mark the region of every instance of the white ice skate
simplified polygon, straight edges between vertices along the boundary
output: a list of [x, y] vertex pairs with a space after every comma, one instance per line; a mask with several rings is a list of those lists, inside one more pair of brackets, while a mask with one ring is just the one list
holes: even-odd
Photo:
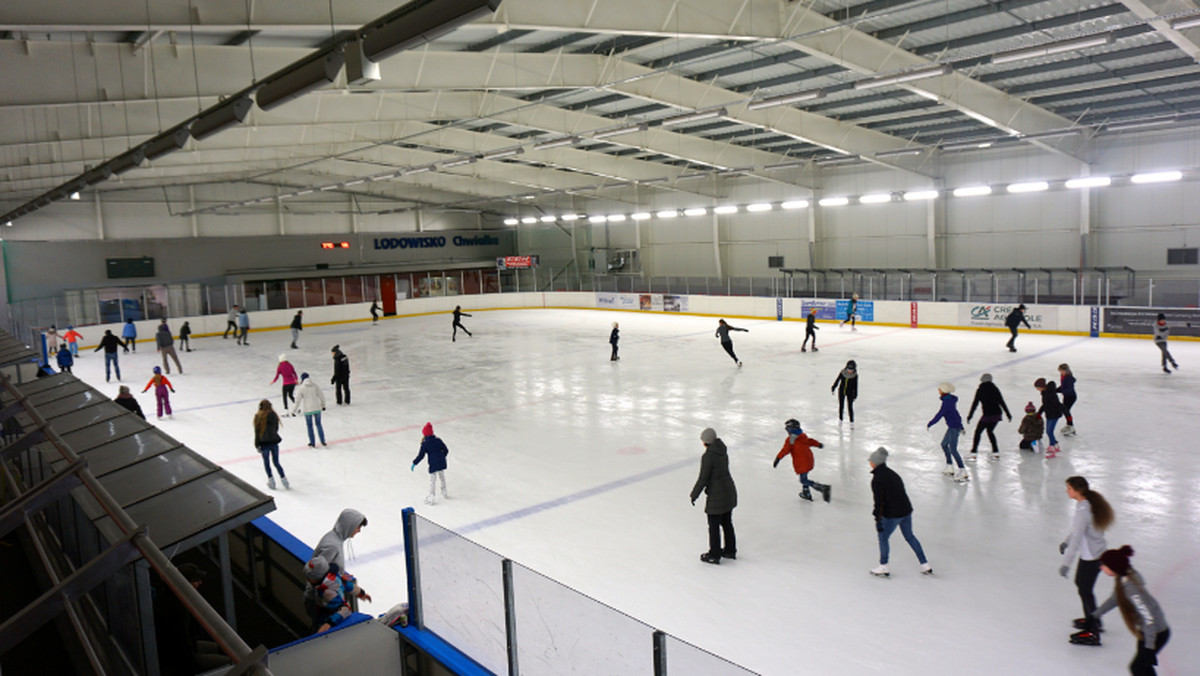
[[993, 452], [990, 457], [992, 461], [998, 461], [1000, 458], [1000, 454], [997, 452]]
[[888, 578], [890, 577], [890, 572], [889, 568], [887, 564], [882, 564], [870, 570], [870, 574], [877, 577]]
[[274, 490], [276, 487], [276, 483], [274, 478], [269, 476], [268, 480], [267, 485], [269, 489]]
[[952, 464], [947, 464], [945, 468], [943, 469], [942, 473], [943, 475], [952, 476], [956, 475], [956, 470]]
[[929, 563], [923, 563], [920, 567], [921, 573], [925, 575], [933, 575], [933, 569]]
[[1064, 436], [1075, 436], [1076, 432], [1074, 427], [1070, 425], [1067, 425], [1062, 428], [1061, 433]]
[[282, 484], [285, 489], [290, 489], [290, 484], [287, 478], [285, 477], [281, 477]]
[[968, 472], [964, 468], [960, 468], [954, 476], [954, 481], [958, 483], [965, 483], [970, 480], [970, 476]]
[[425, 498], [424, 503], [430, 505], [434, 505], [435, 503], [435, 496], [434, 494], [430, 494]]

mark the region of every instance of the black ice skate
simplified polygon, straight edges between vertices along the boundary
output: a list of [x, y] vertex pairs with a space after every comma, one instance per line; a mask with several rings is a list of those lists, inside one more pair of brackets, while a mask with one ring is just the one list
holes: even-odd
[[[1074, 629], [1087, 630], [1088, 628], [1088, 622], [1087, 618], [1077, 618], [1073, 620]], [[1099, 621], [1097, 621], [1097, 633], [1102, 633], [1104, 630]]]
[[736, 560], [736, 552], [731, 550], [722, 550], [722, 557], [732, 560]]
[[827, 484], [823, 484], [818, 488], [822, 493], [824, 503], [829, 503], [831, 499], [831, 486]]
[[720, 563], [720, 555], [714, 555], [710, 553], [706, 552], [700, 555], [700, 560], [707, 563], [719, 565]]
[[1095, 633], [1086, 630], [1084, 631], [1076, 632], [1070, 636], [1069, 642], [1073, 644], [1095, 646], [1101, 646], [1101, 641], [1099, 635]]
[[809, 488], [806, 487], [798, 494], [801, 499], [811, 502], [813, 501], [813, 499]]

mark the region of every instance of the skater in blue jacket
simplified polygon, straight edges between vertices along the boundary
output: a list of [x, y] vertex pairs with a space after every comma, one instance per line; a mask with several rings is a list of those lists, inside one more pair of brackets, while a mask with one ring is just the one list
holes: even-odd
[[128, 353], [132, 350], [136, 353], [136, 346], [137, 330], [133, 318], [127, 318], [125, 324], [122, 328], [122, 337], [124, 340], [124, 352]]
[[449, 451], [443, 441], [434, 435], [432, 423], [426, 423], [422, 430], [423, 438], [418, 456], [413, 460], [411, 471], [415, 471], [416, 466], [420, 463], [423, 458], [428, 457], [428, 463], [430, 478], [430, 492], [425, 501], [429, 505], [435, 504], [435, 484], [440, 479], [442, 495], [444, 499], [449, 499], [444, 473], [447, 467], [447, 458]]
[[[941, 404], [939, 411], [927, 425], [929, 429], [940, 420], [944, 419], [947, 425], [947, 430], [942, 440], [941, 445], [946, 461], [946, 467], [942, 472], [953, 477], [958, 482], [965, 482], [970, 479], [957, 448], [958, 437], [963, 430], [962, 418], [957, 409], [958, 398], [952, 394], [955, 390], [954, 385], [948, 382], [943, 382], [938, 387], [938, 392]], [[956, 472], [952, 460], [958, 465]]]

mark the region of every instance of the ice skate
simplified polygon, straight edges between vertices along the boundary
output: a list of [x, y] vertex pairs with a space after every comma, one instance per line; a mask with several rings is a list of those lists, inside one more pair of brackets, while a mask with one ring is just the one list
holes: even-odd
[[450, 499], [450, 497], [447, 492], [444, 489], [442, 492], [443, 499], [446, 500]]
[[285, 476], [282, 476], [281, 479], [282, 484], [285, 489], [290, 489], [290, 484], [288, 480]]
[[798, 494], [801, 499], [807, 501], [812, 502], [813, 499], [809, 488], [806, 487]]
[[1062, 428], [1061, 433], [1064, 436], [1075, 436], [1075, 429], [1072, 425], [1068, 424]]
[[743, 366], [742, 362], [738, 360], [737, 365], [739, 368]]
[[[1087, 618], [1081, 618], [1074, 618], [1073, 623], [1074, 628], [1082, 630], [1088, 630], [1088, 622]], [[1097, 630], [1100, 634], [1104, 631], [1098, 620], [1097, 621]]]
[[887, 564], [882, 564], [870, 570], [870, 574], [877, 577], [888, 578], [890, 577], [890, 571]]
[[831, 499], [831, 486], [827, 484], [823, 484], [818, 488], [822, 493], [823, 500], [825, 503], [829, 503]]
[[430, 494], [425, 498], [424, 503], [430, 505], [434, 505], [435, 503], [435, 496], [434, 494]]
[[736, 551], [725, 549], [727, 550], [722, 550], [722, 557], [732, 560], [736, 560]]
[[815, 345], [812, 349], [812, 352], [816, 352], [819, 351], [817, 347]]
[[931, 565], [927, 562], [920, 565], [920, 572], [925, 575], [933, 575], [933, 570]]
[[1169, 374], [1171, 373], [1171, 370], [1165, 366], [1163, 368], [1163, 372]]
[[803, 347], [802, 347], [801, 351], [802, 353], [807, 352], [807, 349]]
[[1099, 635], [1095, 633], [1086, 630], [1070, 634], [1069, 642], [1073, 644], [1095, 646], [1101, 646], [1101, 641]]
[[954, 476], [954, 481], [958, 483], [966, 483], [970, 480], [970, 476], [968, 472], [964, 468], [960, 468]]
[[700, 555], [700, 560], [707, 563], [719, 565], [720, 563], [720, 555], [714, 555], [706, 552]]
[[993, 461], [997, 461], [1000, 459], [1000, 455], [998, 452], [994, 452], [990, 455], [990, 459]]
[[276, 489], [276, 483], [274, 478], [272, 477], [268, 477], [268, 481], [267, 484], [268, 488], [272, 490]]
[[851, 330], [853, 331], [851, 332], [857, 332], [857, 330], [856, 326], [852, 326]]
[[957, 473], [953, 465], [947, 464], [945, 468], [942, 471], [942, 475], [953, 476]]
[[968, 462], [976, 462], [978, 456], [977, 451], [971, 451], [966, 460]]

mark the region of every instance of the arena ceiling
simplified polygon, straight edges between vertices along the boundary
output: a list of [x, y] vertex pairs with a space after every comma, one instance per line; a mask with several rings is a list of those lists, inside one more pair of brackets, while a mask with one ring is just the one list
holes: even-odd
[[[377, 79], [360, 60], [333, 72], [333, 82], [277, 106], [247, 105], [244, 119], [207, 136], [170, 134], [240, 94], [257, 96], [261, 82], [322, 50], [355, 50], [352, 38], [402, 5], [376, 0], [263, 2], [216, 0], [117, 0], [96, 4], [71, 0], [10, 0], [0, 11], [0, 212], [19, 217], [75, 193], [124, 193], [218, 186], [176, 213], [238, 214], [265, 209], [320, 212], [331, 207], [383, 211], [459, 209], [502, 215], [516, 205], [636, 200], [665, 191], [708, 200], [720, 198], [731, 178], [810, 187], [824, 168], [867, 163], [918, 176], [937, 176], [943, 157], [1021, 145], [1084, 162], [1105, 137], [1200, 120], [1200, 11], [1191, 1], [1093, 0], [506, 0], [431, 41], [379, 59]], [[167, 137], [179, 145], [151, 160], [126, 161], [115, 175], [103, 168]], [[478, 5], [482, 0], [417, 0], [408, 7]]]

